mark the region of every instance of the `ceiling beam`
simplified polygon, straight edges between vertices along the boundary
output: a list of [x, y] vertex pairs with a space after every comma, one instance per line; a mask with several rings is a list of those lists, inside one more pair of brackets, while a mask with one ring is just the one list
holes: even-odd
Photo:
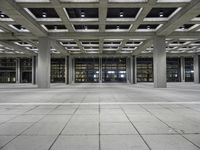
[[3, 41], [5, 42], [1, 41], [0, 40], [0, 44], [4, 46], [5, 47], [11, 48], [16, 50], [20, 52], [22, 52], [28, 55], [37, 55], [32, 51], [28, 50], [25, 48], [21, 46], [19, 46], [11, 42], [9, 42]]
[[157, 35], [160, 35], [167, 36], [171, 34], [173, 32], [178, 28], [184, 24], [189, 22], [190, 20], [194, 18], [198, 15], [199, 15], [200, 11], [199, 13], [200, 5], [200, 1], [198, 0], [192, 0], [189, 4], [184, 7], [171, 19], [165, 24], [157, 31]]
[[19, 24], [23, 26], [27, 29], [32, 33], [37, 36], [45, 36], [47, 35], [45, 30], [32, 18], [26, 13], [24, 9], [19, 6], [18, 6], [16, 2], [12, 0], [0, 0], [0, 9], [6, 14], [13, 19]]

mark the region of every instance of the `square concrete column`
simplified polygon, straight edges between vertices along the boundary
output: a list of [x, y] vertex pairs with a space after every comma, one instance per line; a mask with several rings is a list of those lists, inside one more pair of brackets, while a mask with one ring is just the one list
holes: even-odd
[[180, 58], [181, 62], [181, 82], [185, 82], [185, 58], [183, 57]]
[[38, 57], [38, 62], [37, 79], [37, 84], [39, 88], [49, 88], [50, 86], [50, 40], [46, 37], [41, 37], [43, 38], [39, 38], [39, 42], [38, 46], [39, 50]]
[[67, 75], [68, 77], [67, 84], [72, 84], [73, 82], [73, 66], [72, 57], [71, 56], [67, 56]]
[[66, 56], [65, 59], [65, 84], [68, 84], [68, 60]]
[[194, 83], [195, 83], [199, 84], [200, 82], [200, 64], [199, 55], [194, 55]]
[[157, 88], [165, 88], [167, 87], [166, 80], [166, 50], [165, 37], [163, 36], [157, 36], [153, 38], [155, 39], [154, 40], [153, 42], [154, 46], [153, 55], [153, 60], [154, 76], [154, 87]]
[[99, 83], [102, 83], [102, 57], [99, 57]]
[[36, 69], [37, 61], [36, 63], [37, 59], [36, 56], [33, 56], [32, 59], [32, 84], [36, 84]]
[[135, 56], [131, 56], [128, 60], [128, 65], [127, 66], [128, 70], [127, 74], [128, 72], [128, 79], [130, 84], [136, 84], [136, 61]]
[[20, 83], [21, 81], [21, 75], [20, 62], [20, 58], [17, 58], [16, 61], [16, 83]]

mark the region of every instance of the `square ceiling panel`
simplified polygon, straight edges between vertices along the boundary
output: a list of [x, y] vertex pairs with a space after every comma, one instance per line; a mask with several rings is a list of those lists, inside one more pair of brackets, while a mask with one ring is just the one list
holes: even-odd
[[54, 8], [28, 8], [29, 12], [31, 12], [34, 16], [36, 18], [59, 18], [59, 17]]
[[66, 10], [68, 14], [69, 18], [98, 18], [98, 9], [96, 8], [66, 8]]
[[46, 31], [51, 32], [67, 32], [68, 31], [64, 25], [58, 25], [54, 24], [56, 25], [42, 25], [42, 26]]
[[97, 31], [95, 32], [99, 31], [99, 26], [97, 25], [74, 25], [75, 30], [78, 31], [86, 32]]
[[183, 25], [174, 31], [184, 31], [182, 32], [186, 31], [189, 31], [198, 26], [200, 25], [198, 24], [194, 25], [196, 24], [185, 24]]
[[178, 8], [152, 8], [151, 10], [146, 17], [148, 18], [152, 18], [163, 17], [168, 18], [169, 16], [173, 14], [173, 12]]
[[127, 24], [123, 25], [106, 25], [106, 31], [118, 32], [123, 31], [129, 31], [131, 25], [127, 25], [129, 24], [125, 25]]
[[135, 31], [140, 31], [143, 32], [141, 31], [146, 32], [150, 32], [158, 30], [162, 25], [158, 24], [143, 24], [139, 25], [138, 29]]
[[140, 9], [141, 8], [108, 8], [107, 17], [108, 18], [135, 18], [137, 15]]

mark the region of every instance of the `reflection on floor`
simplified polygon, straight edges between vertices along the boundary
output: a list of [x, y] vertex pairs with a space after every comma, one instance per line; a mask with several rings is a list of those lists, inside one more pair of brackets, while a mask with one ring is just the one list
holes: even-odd
[[5, 150], [67, 150], [146, 150], [200, 150], [200, 85], [189, 83], [179, 83], [177, 84], [168, 84], [168, 89], [156, 89], [152, 88], [152, 84], [139, 84], [135, 85], [125, 84], [87, 84], [61, 85], [54, 84], [51, 89], [38, 89], [31, 85], [0, 85], [0, 149]]

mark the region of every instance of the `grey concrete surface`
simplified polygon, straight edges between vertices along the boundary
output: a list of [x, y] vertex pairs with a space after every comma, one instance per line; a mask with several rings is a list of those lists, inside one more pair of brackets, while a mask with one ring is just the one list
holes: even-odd
[[39, 89], [35, 86], [30, 84], [0, 84], [0, 146], [2, 150], [179, 150], [200, 150], [200, 85], [191, 83], [168, 83], [168, 88], [164, 89], [159, 89], [153, 88], [153, 83], [147, 84], [142, 83], [137, 85], [125, 84], [119, 84], [75, 84], [71, 85], [57, 84], [52, 84], [50, 89]]

